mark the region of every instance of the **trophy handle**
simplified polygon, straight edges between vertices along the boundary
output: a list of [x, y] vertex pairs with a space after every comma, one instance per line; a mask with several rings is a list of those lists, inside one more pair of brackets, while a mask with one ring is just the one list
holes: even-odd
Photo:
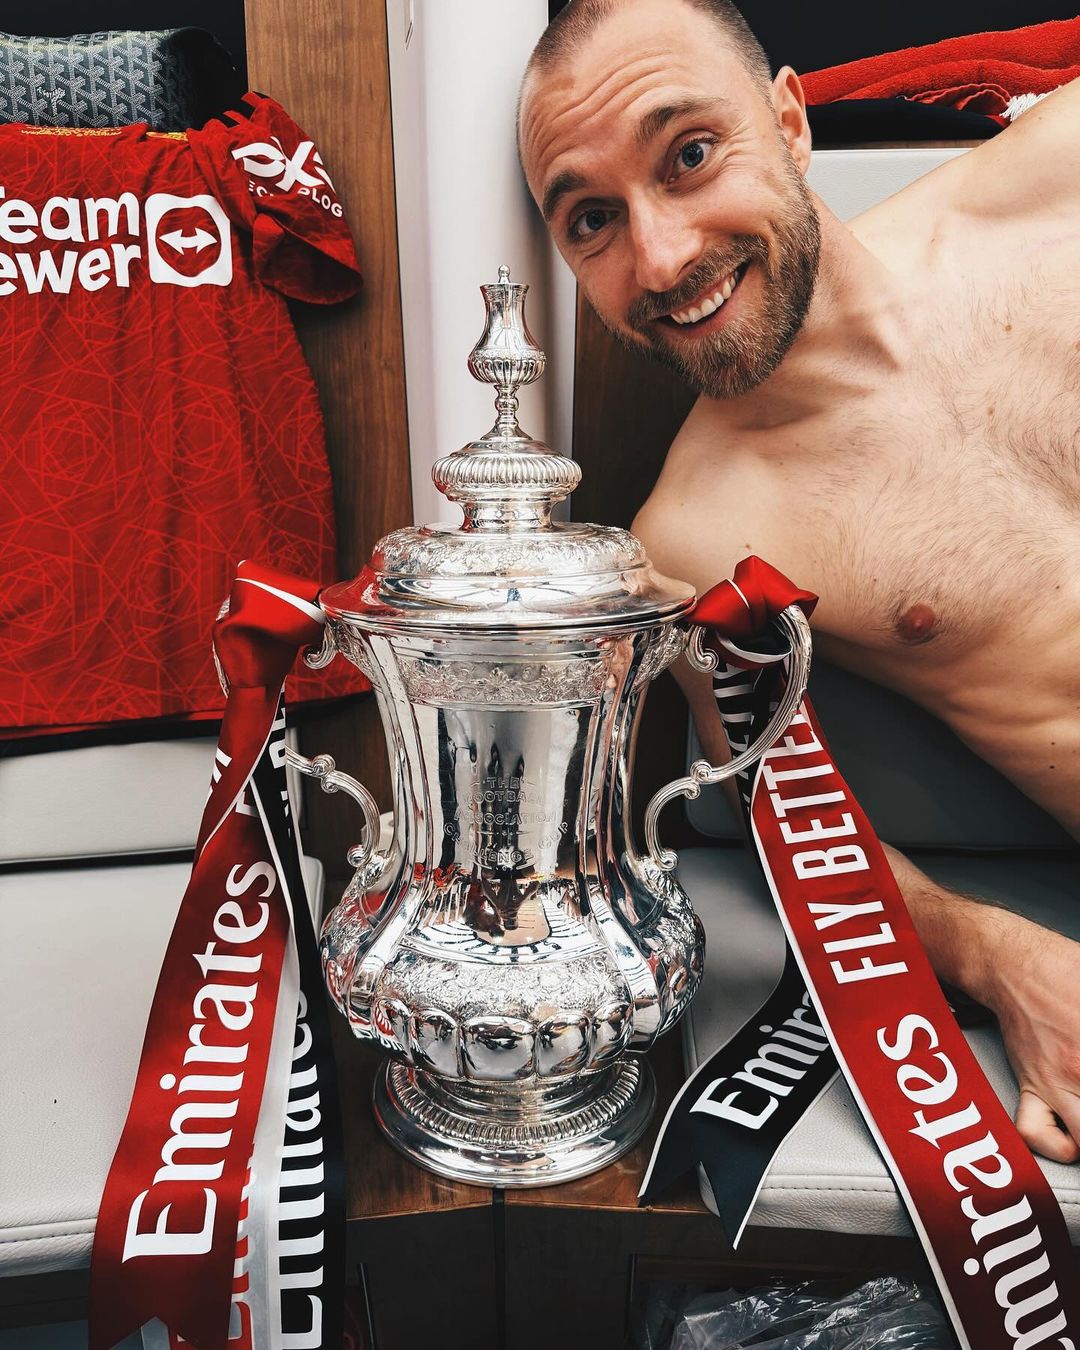
[[285, 757], [286, 763], [305, 775], [315, 778], [326, 793], [344, 792], [358, 803], [365, 818], [360, 843], [348, 849], [347, 858], [350, 865], [356, 868], [363, 868], [372, 858], [380, 838], [380, 815], [377, 803], [367, 789], [353, 777], [337, 769], [335, 760], [329, 754], [322, 754], [309, 758], [286, 746]]
[[304, 664], [310, 669], [315, 670], [323, 669], [333, 661], [338, 652], [334, 631], [330, 624], [326, 623], [324, 627], [321, 645], [316, 649], [309, 649], [304, 652], [303, 657]]
[[[364, 816], [364, 824], [360, 844], [352, 846], [347, 853], [347, 861], [355, 868], [364, 868], [372, 858], [378, 845], [381, 827], [380, 815], [377, 803], [365, 787], [350, 775], [337, 769], [335, 760], [329, 754], [322, 754], [309, 758], [287, 746], [285, 754], [286, 763], [300, 772], [317, 780], [324, 792], [331, 794], [342, 791], [358, 803]], [[338, 652], [333, 628], [328, 624], [324, 627], [322, 644], [318, 649], [305, 652], [302, 660], [312, 670], [323, 669], [333, 661]]]
[[[677, 853], [661, 847], [658, 834], [658, 819], [661, 811], [668, 802], [679, 796], [692, 800], [700, 795], [701, 786], [714, 784], [735, 776], [754, 763], [788, 727], [805, 694], [810, 671], [812, 647], [809, 623], [798, 605], [790, 605], [777, 616], [776, 622], [790, 641], [787, 687], [768, 725], [758, 739], [726, 764], [712, 767], [706, 760], [697, 760], [690, 767], [689, 776], [673, 781], [656, 792], [646, 808], [644, 826], [647, 852], [654, 865], [662, 871], [671, 871], [677, 863]], [[686, 653], [689, 664], [704, 673], [716, 670], [718, 660], [715, 654], [704, 649], [703, 640], [707, 630], [699, 625], [692, 629]]]

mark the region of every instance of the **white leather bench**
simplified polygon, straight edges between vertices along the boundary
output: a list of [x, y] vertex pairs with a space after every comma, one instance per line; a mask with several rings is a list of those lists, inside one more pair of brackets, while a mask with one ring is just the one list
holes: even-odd
[[[158, 969], [190, 872], [190, 856], [210, 781], [214, 741], [203, 739], [100, 747], [0, 759], [0, 966], [4, 1011], [0, 1051], [0, 1278], [76, 1270], [88, 1266], [98, 1202], [127, 1111]], [[305, 878], [314, 915], [321, 913], [323, 875], [320, 863], [305, 858]], [[22, 1349], [23, 1341], [2, 1338], [0, 1346]]]
[[[916, 863], [943, 885], [1000, 902], [1080, 940], [1080, 854], [1069, 837], [921, 709], [878, 687], [818, 663], [810, 690], [838, 764], [882, 839], [911, 852]], [[780, 976], [785, 943], [771, 899], [719, 787], [713, 787], [686, 808], [694, 827], [717, 840], [717, 847], [681, 850], [678, 874], [705, 926], [707, 942], [704, 977], [683, 1025], [685, 1063], [689, 1074], [752, 1016]], [[768, 1174], [750, 1222], [751, 1226], [895, 1236], [912, 1232], [892, 1182], [843, 1080], [837, 1080], [810, 1110], [782, 1146]], [[995, 1025], [967, 1031], [972, 1047], [1003, 1102], [1012, 1111], [1019, 1093]], [[1040, 1162], [1060, 1201], [1074, 1244], [1080, 1244], [1080, 1167]], [[708, 1182], [701, 1172], [702, 1199], [715, 1210]], [[689, 759], [703, 755], [692, 733]]]

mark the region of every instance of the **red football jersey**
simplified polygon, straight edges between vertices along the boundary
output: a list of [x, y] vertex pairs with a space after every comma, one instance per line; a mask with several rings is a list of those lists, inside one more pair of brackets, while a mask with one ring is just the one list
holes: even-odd
[[[150, 133], [144, 125], [92, 132], [0, 126], [0, 736], [145, 718], [219, 716], [223, 703], [210, 652], [209, 631], [238, 562], [248, 556], [326, 583], [336, 578], [331, 491], [317, 394], [289, 317], [285, 296], [328, 304], [354, 295], [360, 283], [354, 247], [332, 182], [315, 146], [275, 102], [251, 94], [247, 110], [181, 135]], [[329, 671], [298, 676], [288, 691], [294, 701], [367, 687], [338, 660]]]

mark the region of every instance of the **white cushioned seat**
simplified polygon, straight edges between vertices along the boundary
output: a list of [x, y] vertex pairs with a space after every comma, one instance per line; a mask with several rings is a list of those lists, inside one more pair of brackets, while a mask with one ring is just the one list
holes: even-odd
[[91, 746], [0, 758], [0, 862], [17, 862], [150, 852], [191, 851], [210, 782], [216, 738], [200, 738]]
[[[216, 735], [191, 738], [101, 745], [0, 757], [0, 863], [173, 852], [189, 853], [197, 833], [213, 766]], [[290, 796], [299, 809], [302, 803], [298, 773], [289, 767]], [[292, 727], [287, 733], [288, 743], [295, 748], [296, 734]]]
[[[88, 1266], [98, 1203], [127, 1111], [160, 962], [191, 870], [188, 862], [132, 863], [0, 873], [0, 986], [4, 992], [5, 1011], [0, 1064], [0, 1277]], [[305, 877], [313, 912], [321, 912], [323, 875], [320, 863], [305, 858]], [[195, 798], [196, 821], [205, 796], [208, 774], [204, 771]], [[187, 785], [174, 803], [181, 814], [190, 807]]]

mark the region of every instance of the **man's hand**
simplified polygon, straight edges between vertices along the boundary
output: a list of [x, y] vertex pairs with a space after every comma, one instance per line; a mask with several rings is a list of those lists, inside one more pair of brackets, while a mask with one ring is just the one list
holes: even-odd
[[1029, 1147], [1051, 1160], [1067, 1163], [1080, 1159], [1080, 945], [1021, 916], [947, 890], [931, 880], [908, 859], [886, 845], [889, 860], [913, 920], [937, 974], [996, 1014], [1010, 1062], [1021, 1090], [1015, 1124]]
[[1032, 1148], [1055, 1161], [1069, 1163], [1080, 1157], [1080, 944], [1012, 914], [1012, 922], [983, 1001], [996, 1013], [1009, 1058], [1022, 1090], [1016, 1120], [1019, 1131]]

